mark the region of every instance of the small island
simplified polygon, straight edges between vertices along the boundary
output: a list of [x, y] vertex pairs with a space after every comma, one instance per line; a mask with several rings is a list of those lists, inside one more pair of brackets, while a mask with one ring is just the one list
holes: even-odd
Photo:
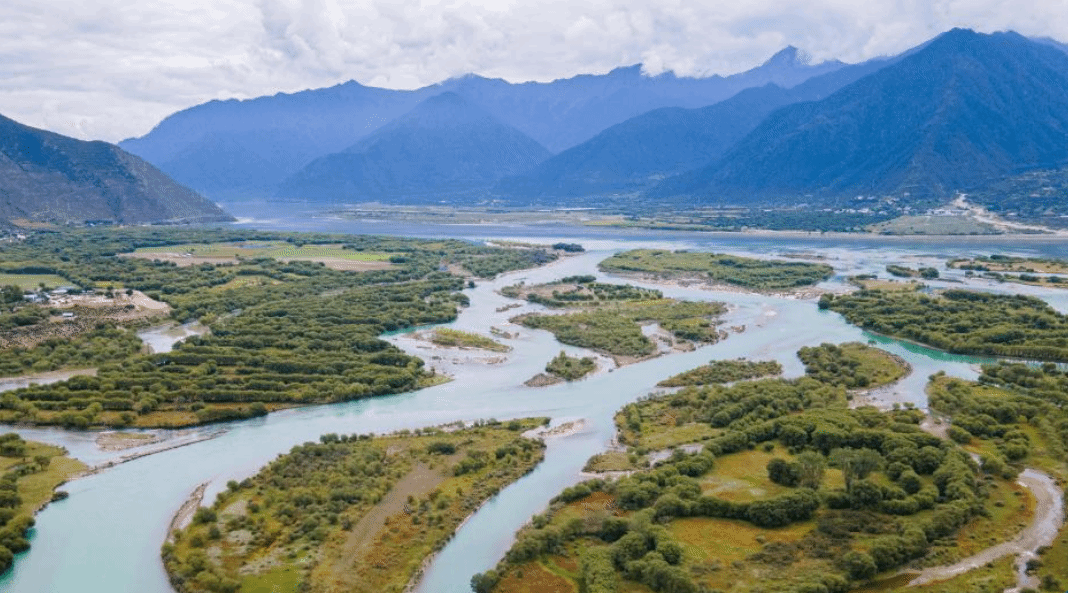
[[505, 422], [490, 421], [463, 428], [431, 428], [382, 436], [327, 434], [319, 442], [299, 445], [244, 482], [232, 482], [211, 506], [198, 508], [188, 524], [173, 532], [161, 552], [172, 583], [181, 593], [210, 593], [277, 590], [400, 591], [418, 579], [428, 559], [449, 540], [463, 520], [504, 487], [530, 472], [543, 458], [545, 444], [522, 434], [548, 423], [547, 419], [528, 419]]
[[782, 371], [781, 365], [774, 361], [717, 360], [702, 366], [679, 374], [659, 382], [658, 387], [680, 387], [718, 384], [779, 375]]
[[791, 291], [812, 286], [830, 277], [835, 270], [827, 264], [792, 261], [757, 259], [716, 253], [643, 249], [636, 249], [617, 254], [599, 263], [600, 270], [616, 274], [636, 274], [659, 279], [706, 282], [712, 285], [729, 286], [762, 292], [776, 292]]
[[539, 374], [525, 382], [526, 386], [537, 387], [551, 385], [556, 383], [577, 381], [596, 371], [598, 366], [594, 357], [572, 357], [562, 351], [545, 366], [545, 373]]

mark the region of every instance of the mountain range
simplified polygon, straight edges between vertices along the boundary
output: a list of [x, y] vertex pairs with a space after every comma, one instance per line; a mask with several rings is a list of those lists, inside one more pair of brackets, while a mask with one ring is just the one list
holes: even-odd
[[640, 65], [616, 69], [604, 75], [582, 75], [546, 83], [530, 82], [516, 84], [470, 75], [411, 91], [367, 87], [353, 81], [327, 88], [241, 100], [212, 101], [170, 115], [145, 136], [122, 141], [119, 146], [153, 163], [180, 182], [217, 199], [255, 197], [273, 193], [277, 186], [316, 158], [340, 152], [432, 96], [451, 91], [555, 153], [581, 143], [610, 126], [653, 109], [664, 107], [703, 107], [721, 101], [745, 89], [770, 83], [789, 88], [813, 76], [830, 73], [845, 66], [836, 60], [812, 65], [798, 49], [789, 46], [755, 69], [729, 76], [700, 78], [678, 77], [669, 72], [654, 76], [644, 75]]
[[0, 221], [18, 219], [39, 222], [66, 223], [70, 222], [103, 221], [122, 223], [227, 221], [233, 219], [216, 205], [193, 191], [176, 183], [152, 165], [112, 144], [97, 141], [86, 142], [24, 125], [0, 115]]
[[445, 92], [423, 101], [411, 111], [377, 130], [343, 151], [317, 158], [283, 183], [279, 191], [282, 196], [331, 201], [350, 199], [404, 201], [424, 201], [455, 197], [459, 195], [471, 196], [489, 189], [499, 178], [529, 169], [550, 156], [548, 150], [520, 131], [503, 123], [453, 92]]
[[1012, 32], [985, 34], [955, 28], [899, 55], [850, 65], [835, 61], [812, 65], [798, 49], [788, 47], [755, 69], [727, 77], [692, 78], [644, 74], [639, 66], [545, 83], [520, 84], [468, 75], [412, 91], [373, 88], [354, 83], [242, 101], [213, 101], [171, 115], [146, 136], [121, 143], [143, 159], [107, 143], [78, 141], [0, 118], [0, 219], [152, 221], [217, 220], [227, 215], [197, 193], [254, 204], [268, 199], [313, 200], [323, 205], [355, 202], [592, 205], [799, 205], [855, 211], [859, 200], [886, 212], [930, 208], [965, 193], [997, 213], [1068, 214], [1061, 193], [1068, 175], [1068, 47], [1051, 39], [1029, 39]]
[[775, 111], [721, 158], [700, 169], [664, 181], [649, 194], [660, 197], [682, 195], [703, 202], [784, 202], [805, 196], [820, 200], [864, 196], [895, 196], [926, 204], [946, 201], [957, 193], [984, 188], [1011, 174], [1025, 170], [1063, 167], [1068, 163], [1068, 54], [1048, 45], [1034, 42], [1014, 33], [983, 34], [957, 29], [943, 34], [903, 59], [843, 88], [823, 100], [798, 103]]

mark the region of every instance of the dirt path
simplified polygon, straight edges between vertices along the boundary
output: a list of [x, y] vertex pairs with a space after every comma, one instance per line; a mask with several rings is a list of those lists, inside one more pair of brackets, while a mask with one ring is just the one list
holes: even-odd
[[1017, 587], [1008, 591], [1016, 591], [1025, 587], [1038, 587], [1037, 579], [1025, 574], [1023, 568], [1029, 559], [1037, 557], [1034, 551], [1041, 547], [1051, 544], [1056, 537], [1064, 521], [1063, 492], [1049, 475], [1033, 469], [1026, 469], [1019, 477], [1018, 483], [1028, 489], [1036, 499], [1035, 515], [1030, 525], [1023, 529], [1013, 540], [996, 545], [952, 565], [927, 568], [908, 584], [912, 586], [921, 585], [949, 579], [1009, 555], [1019, 556], [1018, 565], [1020, 565]]
[[378, 533], [387, 525], [387, 521], [391, 516], [404, 512], [409, 494], [417, 499], [423, 498], [442, 482], [445, 476], [439, 469], [431, 469], [420, 462], [411, 471], [397, 482], [381, 501], [377, 504], [349, 530], [346, 540], [337, 553], [331, 554], [329, 559], [324, 559], [323, 565], [329, 563], [329, 567], [321, 566], [316, 571], [324, 570], [325, 574], [330, 575], [329, 581], [335, 585], [331, 590], [363, 590], [358, 586], [360, 577], [352, 568], [354, 563], [364, 556], [374, 542]]

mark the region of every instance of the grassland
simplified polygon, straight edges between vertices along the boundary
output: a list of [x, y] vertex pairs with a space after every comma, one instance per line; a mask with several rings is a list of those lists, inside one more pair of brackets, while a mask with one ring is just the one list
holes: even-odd
[[488, 337], [473, 333], [449, 328], [435, 328], [430, 334], [429, 340], [436, 345], [447, 347], [470, 348], [487, 350], [495, 352], [510, 352], [510, 347]]
[[532, 470], [543, 457], [544, 445], [519, 434], [544, 423], [541, 419], [484, 424], [459, 430], [445, 431], [433, 429], [378, 437], [324, 435], [320, 443], [298, 446], [243, 483], [232, 483], [211, 507], [198, 510], [192, 524], [173, 534], [173, 543], [165, 544], [162, 554], [173, 585], [181, 592], [219, 592], [268, 593], [279, 590], [323, 592], [369, 591], [399, 593], [420, 572], [425, 560], [445, 544], [462, 521], [502, 488]]
[[20, 274], [0, 273], [0, 286], [14, 285], [24, 290], [38, 290], [42, 285], [48, 288], [55, 288], [71, 284], [68, 280], [60, 276], [52, 274]]
[[40, 443], [24, 441], [13, 433], [0, 435], [0, 575], [9, 569], [13, 559], [13, 554], [27, 549], [31, 546], [25, 538], [27, 530], [33, 525], [35, 513], [56, 496], [54, 489], [86, 469], [85, 464], [66, 456], [66, 452], [61, 448]]
[[833, 275], [833, 268], [828, 265], [795, 261], [767, 260], [703, 252], [675, 251], [639, 249], [619, 253], [601, 262], [599, 268], [607, 272], [629, 274], [647, 274], [667, 279], [696, 280], [729, 285], [760, 291], [780, 291], [797, 289], [814, 285]]

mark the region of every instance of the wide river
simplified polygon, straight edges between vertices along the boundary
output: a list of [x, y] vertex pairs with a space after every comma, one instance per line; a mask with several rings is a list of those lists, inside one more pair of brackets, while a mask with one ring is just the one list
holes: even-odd
[[[420, 356], [444, 355], [427, 363], [455, 374], [453, 382], [413, 393], [274, 413], [264, 418], [183, 433], [185, 440], [222, 431], [219, 436], [124, 463], [65, 485], [70, 497], [43, 510], [31, 535], [32, 550], [19, 556], [12, 571], [0, 580], [0, 591], [16, 593], [172, 593], [158, 554], [172, 516], [198, 484], [208, 483], [209, 502], [232, 479], [243, 479], [289, 448], [325, 433], [378, 433], [463, 420], [547, 416], [556, 424], [585, 418], [587, 427], [578, 434], [550, 439], [545, 460], [534, 472], [501, 492], [470, 519], [431, 564], [418, 589], [426, 593], [468, 593], [471, 574], [491, 568], [505, 552], [517, 530], [564, 487], [582, 479], [581, 469], [588, 457], [607, 448], [613, 436], [612, 414], [623, 405], [654, 391], [657, 381], [717, 358], [778, 359], [790, 377], [803, 373], [795, 352], [804, 345], [874, 339], [879, 346], [910, 361], [915, 372], [895, 387], [879, 394], [883, 401], [911, 402], [925, 408], [925, 378], [938, 370], [969, 379], [976, 376], [978, 359], [947, 355], [910, 344], [868, 335], [843, 321], [837, 314], [818, 311], [815, 301], [661, 286], [666, 296], [724, 302], [731, 306], [723, 327], [746, 326], [720, 343], [601, 373], [581, 382], [541, 388], [525, 388], [522, 382], [541, 371], [548, 360], [563, 348], [549, 333], [510, 326], [508, 318], [538, 306], [496, 311], [514, 302], [496, 293], [499, 288], [523, 280], [531, 284], [576, 274], [595, 274], [609, 282], [625, 281], [596, 272], [597, 263], [614, 252], [637, 247], [708, 250], [764, 256], [819, 257], [836, 268], [836, 275], [822, 288], [845, 291], [844, 277], [863, 272], [885, 274], [886, 263], [943, 268], [946, 257], [986, 254], [1063, 255], [1065, 244], [1054, 239], [981, 237], [931, 239], [632, 232], [555, 227], [405, 225], [306, 218], [298, 221], [247, 221], [244, 225], [261, 228], [484, 239], [496, 238], [545, 242], [581, 242], [588, 251], [539, 269], [510, 273], [466, 291], [472, 303], [451, 326], [488, 334], [491, 325], [520, 335], [507, 342], [514, 348], [503, 362], [453, 361], [449, 355], [421, 349], [402, 335], [388, 338]], [[98, 450], [94, 434], [42, 429], [18, 429], [25, 437], [60, 444], [92, 466], [126, 455]], [[987, 290], [1013, 291], [1040, 296], [1062, 311], [1068, 311], [1068, 293], [974, 281], [969, 286]], [[958, 286], [964, 276], [946, 271], [934, 286]]]

